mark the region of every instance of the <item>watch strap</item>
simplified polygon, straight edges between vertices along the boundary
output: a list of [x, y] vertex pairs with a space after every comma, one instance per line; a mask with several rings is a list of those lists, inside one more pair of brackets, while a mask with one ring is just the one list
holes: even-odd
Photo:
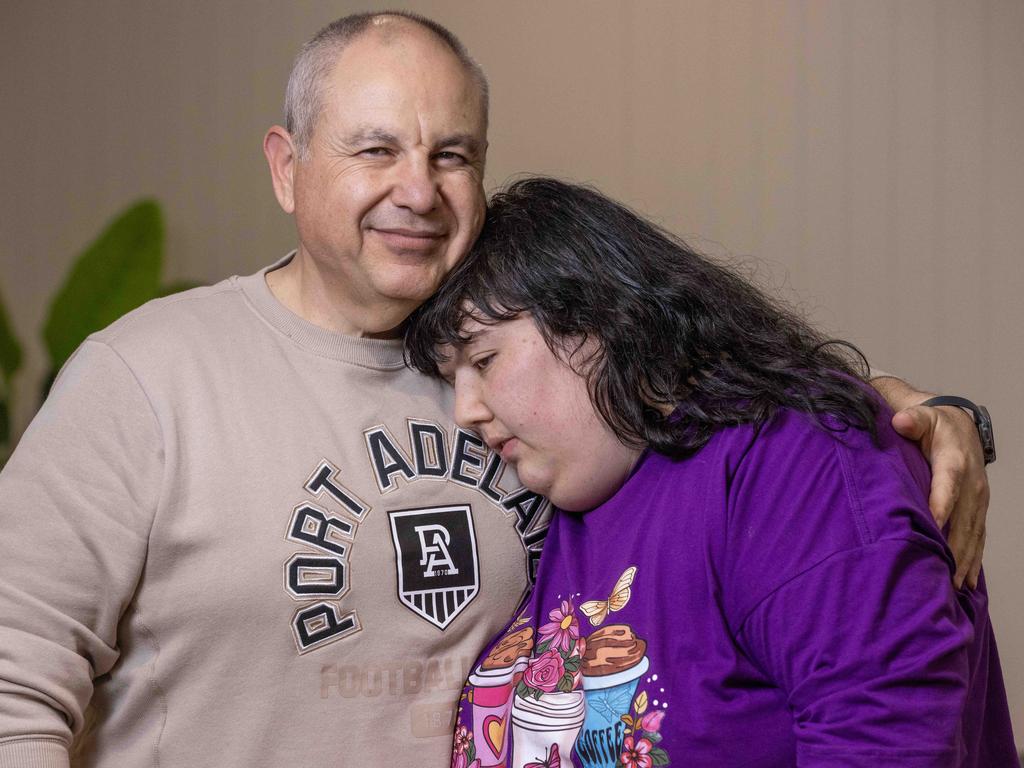
[[991, 417], [986, 407], [975, 403], [963, 397], [945, 395], [931, 398], [920, 404], [926, 406], [953, 406], [962, 408], [971, 414], [979, 434], [982, 446], [985, 466], [992, 463], [996, 460], [996, 452], [993, 425]]

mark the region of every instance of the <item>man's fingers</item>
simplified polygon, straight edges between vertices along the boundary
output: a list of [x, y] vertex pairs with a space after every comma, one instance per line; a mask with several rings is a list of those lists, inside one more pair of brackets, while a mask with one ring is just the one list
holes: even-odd
[[936, 407], [913, 406], [899, 411], [892, 419], [893, 428], [903, 437], [917, 441], [932, 470], [932, 483], [929, 495], [930, 511], [939, 527], [944, 529], [948, 523], [948, 543], [956, 562], [954, 582], [958, 589], [965, 583], [973, 589], [978, 583], [985, 538], [985, 521], [989, 498], [988, 480], [984, 469], [981, 445], [972, 418], [960, 408], [944, 406]]
[[965, 477], [960, 483], [961, 492], [952, 514], [948, 542], [956, 562], [955, 586], [959, 588], [966, 582], [969, 587], [976, 588], [981, 566], [986, 533], [986, 522], [990, 491], [984, 474], [975, 473], [969, 480]]
[[963, 468], [948, 467], [943, 471], [937, 472], [933, 476], [929, 499], [929, 507], [938, 527], [942, 529], [951, 518], [959, 498], [962, 485]]
[[956, 572], [954, 578], [954, 586], [959, 589], [966, 582], [969, 587], [973, 588], [977, 586], [977, 582], [981, 567], [985, 536], [984, 530], [976, 528], [970, 529], [957, 528], [951, 532], [948, 543], [956, 561]]
[[971, 561], [970, 542], [969, 538], [961, 537], [955, 537], [951, 534], [948, 543], [955, 559], [956, 569], [953, 581], [955, 589], [961, 589], [970, 572], [969, 564]]
[[983, 475], [974, 481], [970, 488], [971, 496], [969, 507], [960, 518], [964, 520], [964, 538], [968, 543], [962, 564], [957, 558], [957, 571], [965, 570], [967, 585], [972, 589], [977, 587], [982, 562], [987, 531], [986, 523], [988, 506], [990, 499], [990, 490], [986, 477]]
[[976, 589], [978, 585], [983, 556], [984, 546], [987, 534], [983, 533], [980, 540], [981, 546], [980, 550], [976, 554], [973, 563], [968, 572], [966, 582], [971, 589]]

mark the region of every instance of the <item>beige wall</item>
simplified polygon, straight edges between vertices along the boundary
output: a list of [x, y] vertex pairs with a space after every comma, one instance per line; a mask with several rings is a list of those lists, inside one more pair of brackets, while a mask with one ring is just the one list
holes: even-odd
[[[593, 182], [716, 252], [765, 259], [773, 282], [803, 302], [817, 321], [859, 343], [878, 364], [938, 392], [963, 393], [989, 405], [997, 421], [1000, 459], [991, 472], [993, 494], [986, 561], [994, 613], [1019, 741], [1024, 741], [1024, 623], [1019, 592], [1024, 583], [1024, 410], [1021, 406], [1024, 271], [1019, 264], [1024, 234], [1024, 6], [1019, 0], [816, 0], [767, 2], [409, 2], [459, 33], [490, 74], [494, 101], [488, 181], [491, 188], [519, 171], [545, 172]], [[37, 338], [47, 302], [72, 257], [115, 210], [141, 194], [158, 195], [168, 212], [170, 276], [207, 280], [252, 271], [291, 247], [292, 227], [273, 199], [260, 150], [262, 132], [277, 117], [290, 60], [301, 41], [337, 15], [363, 8], [348, 2], [242, 2], [235, 0], [51, 2], [7, 0], [0, 7], [0, 285], [21, 336]], [[32, 362], [19, 381], [22, 426], [40, 373], [38, 345], [32, 347]]]

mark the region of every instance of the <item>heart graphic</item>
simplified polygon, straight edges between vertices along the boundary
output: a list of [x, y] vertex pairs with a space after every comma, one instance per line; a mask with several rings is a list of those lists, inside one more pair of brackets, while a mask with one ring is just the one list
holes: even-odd
[[483, 732], [484, 738], [488, 746], [496, 757], [501, 755], [507, 720], [494, 715], [489, 715], [484, 718], [483, 725]]

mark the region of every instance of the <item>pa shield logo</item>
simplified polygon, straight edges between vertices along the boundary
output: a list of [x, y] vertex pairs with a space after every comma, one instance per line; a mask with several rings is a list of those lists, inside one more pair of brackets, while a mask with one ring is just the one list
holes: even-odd
[[477, 596], [479, 589], [478, 557], [471, 508], [467, 505], [460, 505], [388, 512], [396, 555], [399, 599], [413, 612], [443, 630]]

